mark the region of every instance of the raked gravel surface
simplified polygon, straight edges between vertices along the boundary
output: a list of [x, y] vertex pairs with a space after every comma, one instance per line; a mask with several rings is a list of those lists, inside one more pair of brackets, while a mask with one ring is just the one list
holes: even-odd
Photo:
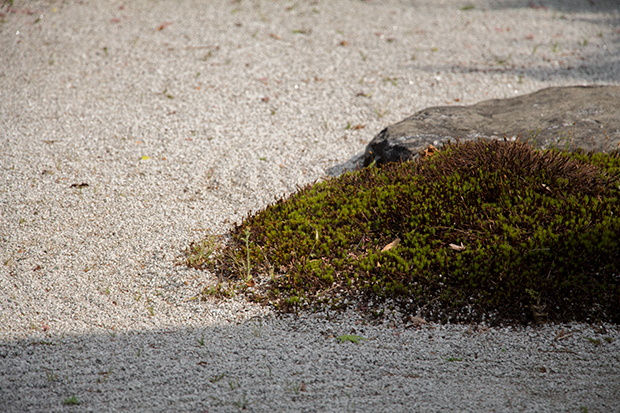
[[[470, 104], [486, 99], [511, 97], [558, 85], [620, 84], [620, 6], [617, 1], [347, 0], [133, 0], [33, 1], [0, 1], [0, 412], [181, 412], [288, 411], [431, 412], [435, 411], [620, 412], [620, 331], [618, 326], [577, 324], [492, 328], [481, 325], [410, 325], [387, 307], [383, 321], [375, 322], [358, 313], [281, 315], [238, 298], [227, 301], [199, 300], [201, 289], [216, 282], [215, 275], [178, 265], [188, 244], [208, 234], [223, 234], [249, 213], [265, 207], [276, 198], [342, 170], [382, 128], [428, 106]], [[337, 336], [354, 333], [367, 340], [339, 343]]]

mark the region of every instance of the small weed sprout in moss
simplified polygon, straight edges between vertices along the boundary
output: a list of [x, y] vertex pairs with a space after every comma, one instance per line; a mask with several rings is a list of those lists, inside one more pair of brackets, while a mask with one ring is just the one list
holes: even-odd
[[532, 301], [537, 302], [539, 302], [540, 296], [540, 294], [539, 293], [532, 289], [526, 288], [525, 291], [530, 297]]
[[245, 239], [246, 259], [245, 266], [246, 270], [246, 274], [245, 281], [247, 282], [251, 280], [252, 278], [251, 272], [250, 251], [250, 234], [251, 232], [249, 228], [244, 231], [245, 236], [244, 241]]
[[[244, 229], [244, 236], [242, 239], [244, 243], [242, 250], [243, 255], [241, 258], [236, 250], [228, 249], [226, 259], [232, 261], [232, 267], [238, 270], [243, 281], [247, 283], [252, 279], [251, 270], [252, 270], [251, 257], [251, 249], [252, 243], [250, 239], [251, 232], [249, 228]], [[218, 285], [217, 289], [220, 290], [220, 286]]]
[[259, 245], [258, 247], [264, 259], [268, 269], [269, 279], [273, 282], [275, 282], [275, 269], [265, 254], [261, 246]]

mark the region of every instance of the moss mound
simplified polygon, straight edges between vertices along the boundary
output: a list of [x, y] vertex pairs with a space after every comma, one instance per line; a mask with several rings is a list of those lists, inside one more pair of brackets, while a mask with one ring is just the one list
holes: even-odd
[[[392, 298], [413, 314], [424, 305], [426, 320], [475, 322], [491, 316], [490, 322], [526, 322], [536, 317], [557, 321], [599, 321], [620, 322], [620, 153], [612, 154], [552, 151], [540, 152], [521, 142], [481, 141], [452, 144], [417, 161], [366, 169], [305, 187], [289, 198], [280, 200], [233, 228], [231, 241], [203, 264], [233, 281], [255, 300], [272, 303], [286, 312], [314, 305], [338, 305], [347, 296], [377, 300]], [[219, 292], [212, 288], [204, 293]]]

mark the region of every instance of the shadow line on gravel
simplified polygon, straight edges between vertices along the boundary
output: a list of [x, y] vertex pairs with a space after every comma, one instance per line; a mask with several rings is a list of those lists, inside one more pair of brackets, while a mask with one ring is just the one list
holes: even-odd
[[523, 0], [502, 0], [489, 4], [487, 7], [492, 10], [502, 10], [524, 8], [531, 8], [537, 10], [543, 11], [547, 10], [565, 13], [590, 13], [611, 12], [620, 10], [617, 0], [583, 0], [579, 1], [555, 0], [535, 0], [531, 1]]

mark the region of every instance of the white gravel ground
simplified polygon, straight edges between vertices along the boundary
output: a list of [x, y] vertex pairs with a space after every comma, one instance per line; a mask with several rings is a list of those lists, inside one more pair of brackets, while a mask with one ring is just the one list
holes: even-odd
[[[0, 412], [110, 411], [362, 411], [455, 411], [620, 412], [620, 328], [574, 324], [507, 329], [480, 326], [434, 325], [406, 328], [390, 310], [383, 324], [370, 324], [357, 314], [281, 316], [237, 298], [226, 302], [196, 300], [200, 289], [215, 282], [214, 276], [177, 265], [186, 245], [208, 233], [223, 234], [232, 224], [300, 186], [323, 178], [356, 155], [384, 127], [430, 105], [463, 104], [524, 94], [555, 85], [620, 84], [620, 6], [617, 1], [347, 0], [138, 0], [30, 1], [0, 2]], [[369, 340], [338, 344], [336, 336], [355, 333]]]

